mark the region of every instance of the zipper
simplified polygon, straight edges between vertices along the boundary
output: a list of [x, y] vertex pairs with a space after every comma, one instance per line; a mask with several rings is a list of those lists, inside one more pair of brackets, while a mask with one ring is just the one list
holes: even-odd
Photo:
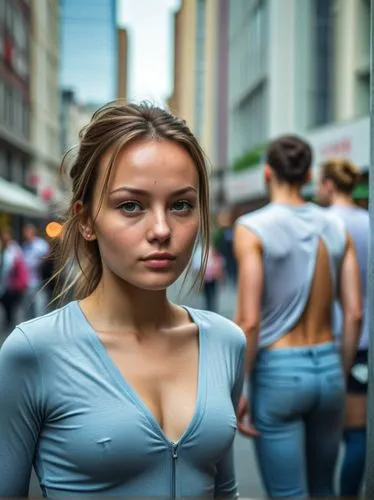
[[172, 444], [171, 447], [172, 468], [172, 476], [171, 495], [171, 499], [174, 500], [176, 499], [176, 461], [178, 457], [178, 445], [176, 444]]

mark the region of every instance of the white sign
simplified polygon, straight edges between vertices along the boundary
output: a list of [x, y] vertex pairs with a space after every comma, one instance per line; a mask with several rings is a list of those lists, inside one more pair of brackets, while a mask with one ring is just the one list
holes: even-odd
[[367, 168], [370, 164], [370, 118], [367, 116], [354, 122], [335, 124], [321, 128], [307, 135], [306, 138], [312, 146], [314, 154], [314, 165], [318, 166], [327, 159], [333, 157], [346, 157], [350, 159], [361, 168]]

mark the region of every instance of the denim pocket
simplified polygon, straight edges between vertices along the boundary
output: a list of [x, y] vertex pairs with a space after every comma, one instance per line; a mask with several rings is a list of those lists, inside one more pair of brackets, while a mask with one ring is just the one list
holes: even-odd
[[253, 409], [254, 419], [258, 421], [268, 422], [288, 419], [292, 417], [296, 412], [300, 411], [300, 397], [303, 391], [303, 385], [301, 376], [295, 375], [283, 375], [272, 376], [268, 373], [257, 377], [253, 387]]

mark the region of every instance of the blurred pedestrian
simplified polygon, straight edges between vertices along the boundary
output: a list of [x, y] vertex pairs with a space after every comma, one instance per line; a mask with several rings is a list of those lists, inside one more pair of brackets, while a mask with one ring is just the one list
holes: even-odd
[[[204, 263], [209, 247], [209, 200], [208, 175], [203, 152], [184, 121], [153, 105], [112, 103], [95, 113], [87, 127], [82, 131], [79, 149], [70, 172], [72, 180], [72, 199], [60, 238], [58, 268], [62, 273], [72, 258], [79, 263], [76, 274], [70, 276], [62, 291], [67, 292], [73, 285], [76, 295], [75, 300], [43, 317], [22, 324], [11, 333], [0, 351], [0, 496], [27, 496], [30, 473], [33, 463], [45, 497], [82, 496], [92, 497], [104, 496], [177, 498], [182, 497], [237, 498], [233, 456], [233, 443], [236, 426], [236, 408], [242, 389], [245, 347], [245, 335], [234, 323], [218, 315], [169, 303], [166, 290], [187, 268], [197, 237], [202, 242]], [[199, 276], [205, 275], [203, 264]]]
[[[341, 159], [330, 159], [321, 165], [321, 175], [318, 190], [318, 198], [322, 204], [331, 206], [329, 210], [342, 218], [351, 236], [355, 246], [360, 270], [361, 282], [361, 289], [363, 300], [363, 320], [361, 329], [359, 345], [353, 365], [347, 380], [347, 390], [345, 420], [344, 440], [345, 448], [340, 475], [340, 496], [358, 496], [363, 483], [365, 467], [368, 371], [369, 313], [367, 285], [369, 241], [369, 218], [368, 211], [357, 206], [352, 199], [352, 193], [360, 177], [360, 171], [349, 159]], [[334, 313], [334, 329], [338, 343], [340, 343], [343, 329], [343, 319], [340, 304], [336, 303]]]
[[[210, 244], [203, 281], [203, 291], [205, 302], [205, 308], [210, 311], [217, 312], [218, 310], [219, 286], [224, 282], [225, 275], [224, 268], [224, 259], [216, 249]], [[196, 250], [193, 259], [193, 269], [196, 275], [198, 274], [201, 266], [202, 248], [200, 244]]]
[[29, 284], [27, 292], [25, 296], [24, 305], [24, 311], [26, 319], [31, 319], [46, 313], [47, 297], [45, 292], [42, 288], [41, 268], [44, 260], [47, 255], [49, 250], [49, 246], [46, 240], [37, 235], [37, 228], [31, 224], [26, 224], [23, 229], [23, 250], [29, 274]]
[[[341, 220], [335, 215], [312, 203], [305, 203], [301, 195], [301, 187], [311, 179], [312, 152], [309, 145], [299, 137], [290, 135], [278, 138], [268, 145], [264, 174], [271, 201], [266, 207], [238, 218], [234, 237], [235, 249], [239, 264], [239, 280], [237, 322], [246, 331], [248, 347], [248, 375], [250, 379], [250, 398], [241, 400], [239, 412], [239, 428], [245, 434], [254, 437], [259, 468], [269, 497], [303, 497], [334, 496], [333, 477], [341, 438], [346, 378], [352, 367], [360, 329], [361, 303], [359, 272], [354, 246]], [[333, 337], [331, 311], [337, 292], [343, 306], [344, 326], [342, 334], [342, 362]]]
[[233, 250], [233, 224], [232, 213], [228, 208], [219, 212], [217, 218], [217, 228], [214, 234], [214, 246], [224, 259], [225, 267], [225, 272], [229, 282], [236, 286], [237, 280], [237, 265]]
[[6, 322], [5, 326], [7, 333], [15, 326], [15, 317], [23, 296], [27, 289], [29, 281], [29, 277], [23, 253], [17, 242], [13, 238], [11, 228], [2, 228], [0, 231], [0, 302], [4, 309]]

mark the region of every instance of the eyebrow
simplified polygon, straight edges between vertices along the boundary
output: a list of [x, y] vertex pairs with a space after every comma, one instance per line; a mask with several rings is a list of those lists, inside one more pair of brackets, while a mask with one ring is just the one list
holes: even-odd
[[[110, 195], [119, 192], [126, 191], [134, 194], [143, 195], [149, 195], [150, 193], [149, 191], [137, 188], [135, 188], [128, 186], [122, 186], [119, 188], [115, 189], [109, 193]], [[175, 191], [171, 193], [172, 196], [185, 194], [191, 191], [195, 193], [197, 193], [197, 189], [192, 186], [188, 186], [181, 189]]]

